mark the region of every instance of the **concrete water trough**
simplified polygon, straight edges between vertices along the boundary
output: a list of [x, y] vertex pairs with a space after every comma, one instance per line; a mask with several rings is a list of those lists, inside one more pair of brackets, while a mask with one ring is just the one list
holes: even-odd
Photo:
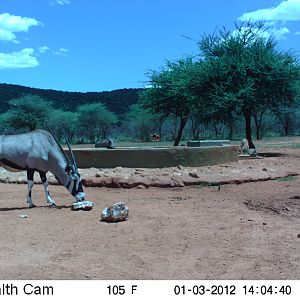
[[190, 140], [192, 141], [188, 141], [187, 144], [188, 147], [198, 147], [215, 146], [221, 146], [230, 145], [230, 140]]
[[224, 146], [196, 147], [136, 147], [111, 149], [89, 148], [83, 148], [73, 149], [74, 154], [78, 164], [79, 168], [89, 168], [93, 167], [98, 168], [114, 168], [119, 166], [133, 168], [154, 168], [171, 167], [179, 165], [195, 167], [200, 166], [219, 164], [238, 161], [238, 146], [232, 145], [226, 145]]

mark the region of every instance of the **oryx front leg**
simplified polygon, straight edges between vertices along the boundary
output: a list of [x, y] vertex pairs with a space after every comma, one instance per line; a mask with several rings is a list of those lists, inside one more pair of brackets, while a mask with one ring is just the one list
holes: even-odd
[[46, 173], [42, 172], [39, 172], [41, 180], [43, 184], [45, 192], [46, 199], [47, 203], [51, 206], [49, 207], [56, 207], [56, 203], [55, 202], [52, 198], [49, 192], [48, 185], [47, 176], [46, 178]]
[[32, 190], [34, 182], [33, 180], [34, 174], [34, 170], [28, 169], [27, 172], [27, 178], [28, 190], [27, 199], [28, 207], [31, 208], [35, 207], [35, 206], [32, 201], [31, 194], [32, 194]]

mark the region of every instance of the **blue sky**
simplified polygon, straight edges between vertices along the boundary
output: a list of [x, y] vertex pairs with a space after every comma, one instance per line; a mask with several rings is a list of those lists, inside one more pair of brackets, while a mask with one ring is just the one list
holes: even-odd
[[166, 59], [174, 60], [186, 55], [199, 53], [195, 41], [184, 38], [183, 34], [197, 41], [203, 33], [212, 33], [217, 26], [224, 26], [233, 30], [234, 22], [251, 18], [253, 20], [264, 18], [271, 27], [271, 32], [279, 41], [279, 48], [300, 50], [300, 0], [287, 0], [281, 1], [267, 0], [149, 0], [13, 0], [0, 0], [0, 82], [24, 85], [32, 87], [70, 91], [106, 91], [122, 88], [143, 87], [146, 83], [148, 70], [157, 70], [163, 65]]

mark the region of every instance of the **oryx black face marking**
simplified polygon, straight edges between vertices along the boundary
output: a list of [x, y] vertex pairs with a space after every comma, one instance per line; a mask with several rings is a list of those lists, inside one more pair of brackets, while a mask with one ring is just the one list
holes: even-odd
[[83, 189], [79, 172], [76, 170], [75, 169], [73, 166], [67, 165], [65, 169], [68, 174], [69, 174], [71, 179], [67, 186], [67, 187], [73, 196], [75, 196], [79, 193], [83, 193]]
[[79, 193], [84, 191], [83, 190], [82, 184], [83, 183], [79, 182], [78, 186], [78, 190], [76, 187], [76, 182], [74, 185], [71, 193], [73, 196], [77, 196], [75, 195]]

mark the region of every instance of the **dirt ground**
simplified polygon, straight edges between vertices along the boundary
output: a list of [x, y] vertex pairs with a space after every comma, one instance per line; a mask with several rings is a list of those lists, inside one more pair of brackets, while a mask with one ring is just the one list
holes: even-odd
[[[50, 186], [50, 190], [60, 209], [47, 208], [42, 185], [34, 185], [33, 197], [36, 208], [27, 210], [25, 200], [27, 188], [26, 184], [14, 184], [0, 183], [0, 279], [296, 279], [300, 280], [300, 176], [295, 175], [295, 171], [300, 170], [300, 149], [291, 149], [284, 152], [290, 156], [245, 160], [227, 165], [226, 169], [236, 170], [248, 168], [251, 176], [255, 179], [256, 170], [266, 172], [270, 170], [276, 173], [276, 166], [285, 174], [292, 172], [293, 176], [277, 179], [270, 177], [261, 178], [262, 181], [237, 184], [229, 182], [220, 186], [205, 186], [200, 184], [173, 188], [122, 188], [88, 187], [84, 188], [90, 200], [96, 204], [91, 211], [71, 211], [70, 207], [72, 200], [66, 189], [60, 186]], [[124, 201], [129, 209], [129, 221], [107, 224], [100, 221], [101, 212], [108, 205], [118, 201]], [[21, 214], [26, 214], [28, 218], [20, 218]]]

